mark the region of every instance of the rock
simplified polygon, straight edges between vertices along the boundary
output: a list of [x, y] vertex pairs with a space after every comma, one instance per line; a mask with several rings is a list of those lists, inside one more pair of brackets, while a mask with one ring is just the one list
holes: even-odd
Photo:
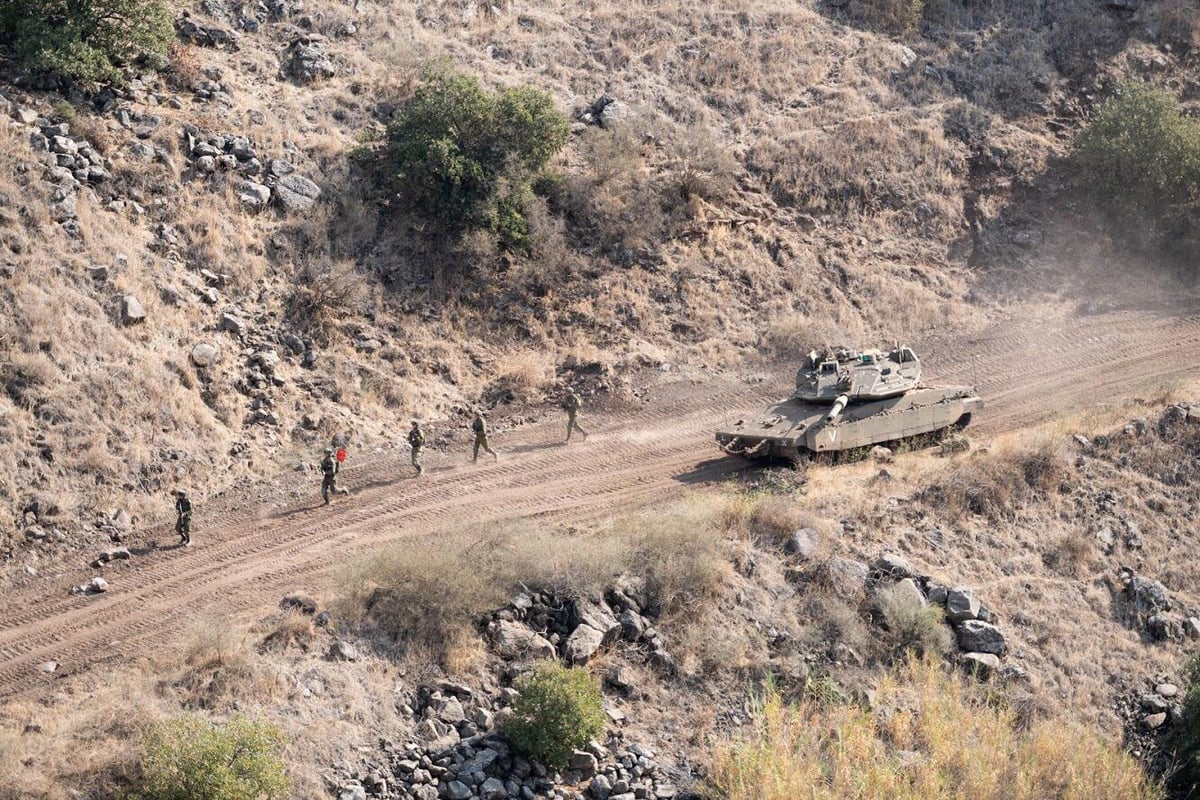
[[128, 325], [137, 324], [143, 322], [146, 316], [145, 310], [139, 300], [133, 295], [124, 295], [121, 300], [121, 316], [123, 324]]
[[472, 791], [466, 784], [458, 780], [454, 780], [449, 783], [446, 788], [446, 797], [450, 800], [469, 800], [472, 796]]
[[492, 624], [489, 629], [496, 652], [504, 659], [534, 659], [549, 658], [555, 656], [555, 648], [549, 641], [520, 623], [501, 620]]
[[103, 551], [97, 556], [97, 561], [101, 563], [107, 563], [116, 560], [127, 560], [131, 559], [132, 555], [128, 548], [120, 547]]
[[1092, 443], [1088, 438], [1082, 435], [1078, 434], [1074, 434], [1073, 437], [1074, 441], [1081, 447], [1086, 449], [1091, 447]]
[[240, 336], [243, 332], [245, 328], [245, 324], [243, 320], [231, 313], [226, 312], [222, 314], [218, 326], [218, 330], [229, 332], [236, 336]]
[[191, 361], [198, 367], [208, 367], [215, 363], [219, 357], [220, 352], [218, 346], [208, 343], [200, 343], [193, 347], [190, 354]]
[[592, 753], [580, 750], [575, 750], [570, 757], [568, 767], [570, 770], [579, 772], [584, 781], [596, 775], [598, 768], [598, 762], [596, 757]]
[[84, 590], [87, 593], [103, 593], [107, 591], [109, 587], [108, 582], [104, 579], [100, 577], [93, 577], [85, 587]]
[[620, 635], [621, 625], [607, 604], [600, 600], [593, 598], [572, 601], [570, 612], [573, 624], [583, 624], [600, 631], [604, 638], [605, 644], [613, 641]]
[[886, 447], [880, 446], [875, 446], [871, 448], [870, 455], [873, 460], [882, 463], [891, 463], [894, 459], [894, 454], [892, 450]]
[[47, 674], [51, 674], [57, 671], [59, 664], [55, 661], [48, 661], [39, 665], [39, 670]]
[[869, 568], [864, 562], [841, 557], [833, 557], [826, 563], [826, 572], [833, 591], [845, 598], [850, 598], [860, 594], [864, 589], [869, 573]]
[[1160, 712], [1144, 716], [1141, 721], [1141, 726], [1147, 730], [1157, 730], [1165, 725], [1168, 716], [1166, 712]]
[[314, 36], [302, 36], [292, 41], [285, 52], [280, 72], [282, 77], [291, 78], [301, 83], [310, 83], [322, 78], [329, 78], [337, 74], [337, 68], [327, 55], [321, 42]]
[[1156, 693], [1144, 694], [1139, 698], [1139, 705], [1142, 710], [1151, 713], [1169, 710], [1171, 704], [1168, 699]]
[[951, 624], [979, 618], [981, 607], [980, 601], [974, 597], [970, 589], [962, 587], [956, 587], [947, 591], [946, 602], [946, 615]]
[[1179, 690], [1175, 684], [1167, 683], [1157, 684], [1154, 691], [1159, 695], [1166, 698], [1173, 698], [1177, 695]]
[[338, 800], [366, 800], [367, 794], [365, 789], [359, 782], [349, 782], [339, 787]]
[[988, 653], [998, 655], [1003, 655], [1007, 648], [1006, 642], [1001, 632], [993, 625], [977, 620], [966, 620], [956, 627], [956, 632], [960, 649], [967, 652]]
[[280, 178], [275, 187], [275, 196], [278, 202], [285, 211], [295, 213], [301, 213], [309, 211], [321, 195], [321, 191], [318, 185], [308, 178], [294, 174]]
[[911, 577], [913, 573], [909, 562], [900, 555], [888, 553], [881, 556], [872, 564], [872, 574], [878, 580], [897, 581], [901, 579]]
[[295, 169], [291, 163], [283, 159], [272, 159], [267, 162], [267, 175], [274, 177], [282, 177], [293, 173]]
[[1163, 613], [1157, 613], [1150, 616], [1146, 622], [1146, 627], [1154, 641], [1168, 641], [1183, 638], [1183, 621], [1169, 614]]
[[588, 787], [588, 793], [593, 800], [608, 800], [612, 792], [612, 784], [606, 776], [602, 774], [594, 777]]
[[622, 611], [619, 620], [621, 627], [621, 637], [627, 641], [637, 641], [644, 633], [647, 627], [647, 623], [644, 618], [631, 608]]
[[940, 584], [931, 582], [927, 584], [927, 598], [931, 604], [940, 605], [945, 605], [948, 598], [948, 589]]
[[806, 561], [814, 558], [818, 550], [820, 541], [819, 536], [813, 528], [802, 528], [793, 532], [789, 537], [784, 546], [784, 554], [795, 556], [800, 560]]
[[331, 660], [352, 661], [358, 660], [359, 654], [356, 648], [350, 643], [339, 640], [331, 645], [327, 655]]
[[495, 777], [488, 777], [482, 784], [479, 789], [479, 797], [483, 800], [504, 800], [509, 797], [509, 793], [502, 781]]
[[961, 655], [958, 662], [966, 671], [980, 678], [987, 678], [1000, 668], [1000, 661], [998, 656], [992, 653], [969, 652]]
[[316, 600], [310, 596], [298, 593], [286, 595], [280, 602], [280, 608], [284, 610], [293, 610], [310, 616], [316, 614], [318, 608], [318, 604]]
[[24, 125], [33, 125], [37, 122], [39, 115], [35, 109], [17, 106], [12, 113], [12, 117], [18, 122]]
[[568, 663], [576, 665], [585, 664], [603, 644], [605, 637], [602, 632], [585, 624], [580, 624], [571, 634], [564, 648], [563, 657]]
[[1169, 594], [1163, 585], [1158, 581], [1152, 581], [1133, 575], [1126, 587], [1126, 594], [1135, 614], [1153, 614], [1170, 608]]
[[238, 196], [242, 205], [249, 210], [260, 211], [269, 205], [272, 194], [270, 188], [260, 183], [253, 181], [244, 181], [241, 186], [241, 190]]
[[929, 604], [914, 580], [910, 578], [905, 578], [893, 584], [892, 591], [897, 595], [904, 598], [907, 603], [906, 607], [917, 608], [923, 608]]

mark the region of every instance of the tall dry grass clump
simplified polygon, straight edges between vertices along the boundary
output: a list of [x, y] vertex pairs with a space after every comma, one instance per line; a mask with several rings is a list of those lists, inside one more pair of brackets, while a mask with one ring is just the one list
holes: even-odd
[[718, 593], [727, 567], [722, 548], [722, 535], [703, 503], [692, 503], [621, 519], [587, 534], [547, 530], [526, 523], [499, 530], [469, 528], [393, 547], [358, 564], [345, 578], [344, 613], [391, 654], [412, 664], [436, 664], [455, 672], [471, 667], [478, 655], [478, 627], [484, 615], [506, 603], [514, 592], [526, 589], [550, 591], [561, 597], [578, 597], [597, 593], [621, 574], [643, 577], [654, 603], [666, 617], [680, 612], [695, 602]]
[[1067, 464], [1059, 448], [1046, 444], [1033, 449], [996, 454], [980, 454], [953, 467], [922, 490], [920, 496], [929, 505], [938, 507], [951, 518], [975, 515], [995, 521], [1013, 518], [1019, 509], [1057, 494], [1067, 473]]
[[979, 800], [1090, 800], [1101, 797], [1152, 800], [1165, 796], [1129, 755], [1098, 739], [1093, 733], [1064, 720], [1047, 720], [1022, 731], [1014, 711], [989, 700], [977, 689], [930, 661], [911, 661], [885, 678], [878, 687], [874, 712], [847, 705], [823, 705], [810, 700], [794, 706], [785, 703], [778, 692], [769, 688], [757, 706], [753, 727], [715, 747], [705, 796], [725, 800], [879, 800], [922, 800], [933, 797], [970, 797]]

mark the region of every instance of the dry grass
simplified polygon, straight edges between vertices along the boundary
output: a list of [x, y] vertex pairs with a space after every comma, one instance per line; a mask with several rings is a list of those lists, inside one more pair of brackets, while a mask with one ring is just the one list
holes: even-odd
[[1019, 510], [1029, 504], [1046, 499], [1058, 493], [1065, 475], [1066, 462], [1060, 448], [1052, 445], [1044, 445], [1033, 450], [996, 454], [977, 454], [950, 469], [922, 491], [922, 499], [951, 519], [974, 515], [996, 521], [1013, 519]]
[[727, 568], [722, 552], [721, 534], [706, 515], [703, 502], [623, 519], [592, 532], [547, 531], [526, 523], [498, 531], [469, 529], [404, 544], [367, 559], [347, 576], [344, 609], [379, 646], [412, 665], [438, 665], [455, 673], [476, 667], [479, 643], [476, 627], [485, 613], [503, 606], [520, 587], [549, 590], [563, 596], [583, 596], [599, 591], [620, 574], [632, 574], [645, 578], [654, 600], [668, 617], [688, 610], [692, 603], [716, 595]]
[[822, 706], [809, 700], [794, 708], [769, 689], [758, 705], [753, 727], [715, 749], [707, 787], [708, 797], [735, 800], [847, 799], [957, 797], [1003, 800], [1087, 800], [1098, 797], [1150, 800], [1164, 796], [1130, 756], [1066, 720], [1035, 723], [1029, 731], [1021, 731], [1014, 710], [993, 703], [960, 678], [947, 675], [937, 663], [913, 661], [897, 670], [878, 684], [872, 712], [845, 705]]

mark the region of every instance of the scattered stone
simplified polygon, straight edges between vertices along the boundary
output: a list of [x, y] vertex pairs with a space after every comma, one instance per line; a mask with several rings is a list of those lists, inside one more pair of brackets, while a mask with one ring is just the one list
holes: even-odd
[[1155, 688], [1155, 692], [1159, 695], [1166, 698], [1172, 698], [1176, 697], [1179, 691], [1176, 685], [1169, 683], [1160, 683]]
[[1168, 716], [1166, 712], [1157, 712], [1159, 713], [1150, 714], [1142, 718], [1141, 723], [1143, 727], [1148, 730], [1157, 730], [1165, 725]]
[[877, 580], [886, 580], [895, 581], [911, 577], [913, 573], [909, 562], [903, 557], [897, 554], [888, 553], [881, 556], [872, 564], [872, 572]]
[[240, 336], [246, 327], [244, 321], [234, 314], [226, 312], [222, 314], [218, 326], [218, 330], [226, 331], [236, 336]]
[[1074, 434], [1073, 437], [1074, 441], [1081, 447], [1086, 449], [1091, 447], [1092, 443], [1088, 438], [1082, 435], [1078, 434]]
[[961, 655], [958, 662], [970, 673], [981, 678], [989, 677], [1000, 668], [1000, 661], [998, 656], [992, 653], [974, 652], [969, 652]]
[[819, 546], [819, 536], [816, 531], [810, 528], [802, 528], [793, 532], [789, 537], [784, 547], [785, 554], [795, 556], [800, 560], [811, 560], [817, 553]]
[[39, 665], [39, 670], [44, 673], [51, 674], [57, 671], [59, 664], [55, 661], [48, 661]]
[[320, 187], [310, 179], [299, 175], [291, 174], [279, 179], [275, 187], [275, 197], [284, 210], [291, 213], [301, 213], [309, 211], [321, 195]]
[[970, 589], [962, 587], [956, 587], [947, 591], [946, 600], [946, 615], [951, 624], [979, 618], [981, 607], [980, 601], [974, 597]]
[[922, 608], [928, 605], [926, 598], [919, 588], [914, 580], [910, 578], [905, 578], [893, 584], [893, 590], [898, 596], [903, 597], [910, 607], [917, 608]]
[[280, 602], [280, 608], [286, 611], [293, 610], [311, 616], [317, 613], [318, 605], [316, 600], [310, 596], [298, 593], [286, 595]]
[[146, 313], [140, 301], [133, 295], [124, 295], [121, 300], [121, 318], [124, 325], [133, 325], [143, 322], [146, 316]]
[[199, 367], [207, 367], [212, 365], [218, 360], [220, 353], [219, 349], [216, 345], [207, 343], [201, 343], [194, 346], [191, 351], [190, 356], [192, 363]]
[[871, 448], [870, 455], [873, 460], [882, 463], [891, 463], [894, 459], [894, 454], [891, 449], [881, 446], [876, 446]]
[[323, 37], [313, 34], [293, 39], [284, 53], [280, 72], [282, 79], [290, 78], [300, 83], [311, 83], [322, 78], [330, 78], [337, 74], [337, 67], [329, 58], [324, 49]]
[[272, 194], [270, 188], [260, 183], [253, 181], [244, 181], [241, 186], [241, 190], [238, 196], [240, 201], [245, 208], [252, 211], [261, 211], [269, 205]]
[[555, 648], [548, 640], [523, 625], [515, 622], [500, 620], [489, 625], [489, 632], [498, 655], [506, 659], [534, 659], [549, 658], [555, 656]]
[[602, 645], [604, 641], [604, 634], [589, 625], [581, 624], [571, 634], [564, 648], [564, 658], [570, 663], [576, 665], [586, 664]]
[[349, 661], [355, 661], [359, 659], [359, 654], [356, 648], [350, 643], [339, 640], [330, 646], [328, 653], [328, 657], [332, 660]]
[[956, 632], [960, 649], [967, 652], [974, 652], [995, 654], [999, 656], [1004, 654], [1007, 648], [1006, 642], [1003, 635], [998, 628], [991, 624], [976, 620], [966, 620], [956, 627]]

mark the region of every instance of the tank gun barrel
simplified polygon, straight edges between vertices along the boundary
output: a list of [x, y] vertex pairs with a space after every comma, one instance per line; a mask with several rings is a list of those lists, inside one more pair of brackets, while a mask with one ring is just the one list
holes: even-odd
[[848, 395], [842, 394], [836, 398], [826, 418], [827, 424], [832, 424], [836, 422], [848, 404]]

